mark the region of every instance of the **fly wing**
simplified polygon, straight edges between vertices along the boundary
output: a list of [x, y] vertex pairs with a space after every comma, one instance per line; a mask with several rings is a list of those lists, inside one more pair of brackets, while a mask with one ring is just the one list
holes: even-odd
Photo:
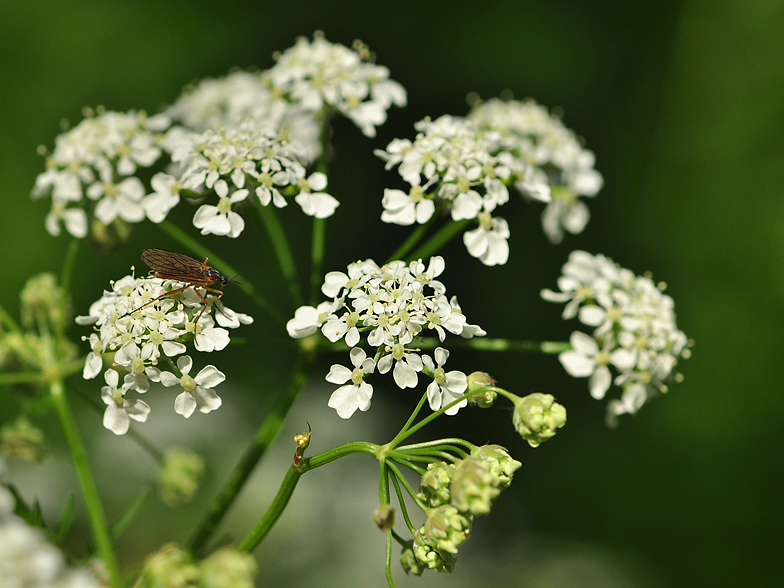
[[153, 270], [155, 271], [158, 277], [166, 279], [172, 279], [184, 282], [199, 283], [205, 282], [205, 265], [197, 260], [185, 255], [161, 249], [154, 248], [144, 249], [141, 255], [142, 260]]

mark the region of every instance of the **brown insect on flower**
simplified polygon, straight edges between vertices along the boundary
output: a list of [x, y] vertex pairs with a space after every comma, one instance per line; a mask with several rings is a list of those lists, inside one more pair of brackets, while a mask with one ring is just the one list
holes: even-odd
[[156, 278], [173, 280], [185, 283], [185, 285], [167, 292], [147, 302], [130, 313], [135, 312], [162, 298], [185, 290], [192, 287], [204, 305], [193, 324], [197, 324], [208, 304], [204, 296], [199, 292], [199, 288], [215, 293], [219, 299], [224, 293], [222, 289], [210, 288], [209, 286], [219, 282], [221, 287], [233, 280], [224, 276], [217, 270], [208, 265], [209, 257], [202, 262], [185, 255], [157, 248], [149, 248], [142, 251], [141, 258], [151, 269], [149, 273]]

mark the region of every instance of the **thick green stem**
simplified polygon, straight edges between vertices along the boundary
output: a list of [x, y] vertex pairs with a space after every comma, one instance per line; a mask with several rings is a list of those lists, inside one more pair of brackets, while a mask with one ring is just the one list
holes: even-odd
[[285, 509], [303, 472], [300, 471], [292, 465], [289, 469], [274, 500], [264, 515], [252, 530], [237, 546], [237, 550], [241, 552], [249, 553], [253, 551], [269, 532]]
[[52, 400], [63, 430], [68, 449], [78, 477], [98, 555], [105, 565], [111, 584], [115, 588], [121, 588], [121, 583], [119, 569], [110, 537], [109, 529], [98, 491], [87, 457], [86, 452], [65, 395], [64, 387], [61, 380], [56, 379], [51, 382], [50, 389]]
[[237, 550], [248, 553], [254, 550], [269, 532], [285, 509], [301, 476], [306, 472], [325, 465], [342, 457], [357, 453], [364, 453], [375, 455], [378, 450], [378, 445], [362, 442], [348, 443], [313, 457], [302, 460], [298, 467], [292, 465], [287, 472], [276, 496], [264, 515], [249, 533], [237, 546]]
[[279, 395], [255, 436], [208, 510], [207, 516], [197, 528], [190, 540], [190, 549], [195, 553], [201, 552], [226, 513], [237, 497], [254, 468], [277, 436], [294, 401], [307, 380], [309, 370], [313, 360], [310, 354], [301, 352], [289, 385]]

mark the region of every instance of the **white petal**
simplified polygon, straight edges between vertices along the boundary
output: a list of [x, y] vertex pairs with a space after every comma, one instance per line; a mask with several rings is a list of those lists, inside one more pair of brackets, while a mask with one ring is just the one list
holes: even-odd
[[594, 357], [599, 350], [598, 344], [595, 339], [586, 334], [579, 331], [574, 331], [570, 337], [570, 343], [574, 350], [586, 356]]
[[590, 359], [574, 351], [566, 351], [559, 354], [559, 360], [569, 374], [575, 377], [586, 377], [592, 374], [595, 369], [595, 363]]
[[196, 402], [190, 393], [184, 391], [175, 398], [175, 411], [186, 418], [190, 417], [196, 408]]
[[325, 379], [329, 382], [335, 384], [343, 384], [351, 379], [353, 372], [344, 366], [334, 363]]
[[417, 374], [415, 370], [404, 361], [397, 361], [393, 372], [393, 376], [396, 383], [400, 388], [415, 388], [417, 385]]
[[200, 387], [209, 388], [213, 388], [225, 380], [227, 377], [214, 366], [208, 365], [199, 372], [194, 379]]
[[612, 379], [610, 372], [607, 366], [598, 366], [595, 372], [589, 377], [589, 390], [592, 397], [596, 399], [602, 399], [606, 393], [610, 386]]
[[110, 430], [117, 435], [123, 435], [129, 430], [130, 420], [125, 411], [112, 402], [112, 403], [108, 405], [104, 413], [103, 422], [104, 427]]

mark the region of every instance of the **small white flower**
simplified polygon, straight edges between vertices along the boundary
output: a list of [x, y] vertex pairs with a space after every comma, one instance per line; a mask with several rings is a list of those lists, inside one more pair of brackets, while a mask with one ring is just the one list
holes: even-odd
[[88, 231], [87, 216], [84, 210], [80, 208], [66, 208], [64, 203], [59, 202], [55, 199], [50, 213], [47, 215], [45, 223], [47, 230], [52, 236], [59, 236], [60, 232], [60, 220], [64, 223], [66, 230], [73, 236], [77, 238], [81, 238], [85, 237]]
[[419, 185], [414, 185], [408, 194], [401, 190], [385, 189], [382, 204], [385, 209], [380, 219], [384, 222], [407, 226], [414, 223], [423, 224], [430, 220], [435, 211], [435, 204], [433, 199], [425, 197], [424, 191]]
[[161, 172], [154, 175], [151, 180], [151, 185], [154, 191], [153, 193], [146, 196], [142, 199], [141, 204], [148, 218], [155, 223], [159, 223], [163, 221], [171, 209], [179, 203], [180, 199], [180, 192], [182, 185], [178, 179], [170, 175]]
[[360, 348], [354, 347], [350, 353], [350, 358], [354, 367], [353, 371], [338, 364], [333, 365], [325, 379], [330, 383], [343, 384], [350, 380], [352, 384], [347, 384], [334, 391], [329, 400], [328, 406], [335, 409], [340, 417], [344, 419], [350, 418], [356, 410], [367, 411], [370, 406], [373, 389], [371, 385], [365, 382], [364, 378], [375, 370], [375, 363], [372, 358], [367, 358], [365, 352]]
[[[434, 351], [435, 361], [425, 354], [422, 358], [423, 365], [433, 374], [433, 381], [428, 385], [427, 390], [428, 399], [431, 410], [436, 411], [461, 397], [467, 389], [467, 376], [463, 372], [457, 371], [444, 372], [443, 366], [450, 355], [448, 350], [438, 347]], [[444, 412], [448, 415], [454, 415], [463, 407], [467, 405], [467, 400], [463, 400]]]
[[492, 218], [489, 213], [480, 213], [480, 225], [477, 229], [464, 233], [463, 240], [470, 254], [480, 259], [484, 264], [489, 266], [506, 264], [509, 254], [509, 247], [507, 241], [510, 235], [508, 225], [505, 219], [498, 217]]
[[238, 237], [244, 229], [245, 224], [242, 216], [232, 210], [232, 205], [245, 199], [249, 193], [247, 189], [237, 190], [228, 197], [228, 186], [224, 180], [218, 180], [215, 185], [215, 189], [220, 199], [217, 206], [203, 204], [197, 211], [193, 219], [194, 226], [200, 229], [203, 235], [209, 234], [226, 235], [232, 238]]
[[304, 338], [316, 332], [339, 306], [338, 301], [325, 301], [319, 304], [318, 307], [306, 306], [299, 307], [295, 312], [295, 317], [288, 321], [286, 326], [289, 334], [292, 338]]
[[417, 372], [421, 372], [423, 368], [422, 358], [415, 353], [407, 352], [402, 344], [396, 343], [391, 346], [390, 352], [379, 359], [378, 365], [379, 373], [387, 373], [394, 363], [393, 377], [396, 383], [401, 389], [410, 388], [415, 388], [418, 383]]
[[119, 375], [116, 370], [108, 369], [104, 375], [107, 386], [102, 387], [101, 394], [103, 402], [107, 405], [103, 420], [104, 427], [119, 435], [125, 434], [129, 428], [131, 419], [141, 422], [145, 422], [150, 411], [150, 407], [143, 401], [136, 399], [127, 399], [123, 397], [129, 388], [129, 384], [126, 380], [122, 387], [118, 387]]
[[295, 201], [299, 204], [305, 214], [316, 218], [323, 219], [332, 216], [339, 203], [335, 198], [328, 194], [323, 192], [327, 185], [327, 179], [326, 175], [320, 172], [315, 172], [307, 179], [301, 179], [297, 184], [301, 192], [295, 197]]
[[175, 411], [186, 418], [190, 417], [197, 407], [202, 413], [208, 413], [220, 407], [222, 402], [219, 396], [214, 392], [213, 388], [225, 380], [225, 375], [212, 365], [205, 366], [194, 378], [188, 375], [192, 367], [192, 359], [186, 355], [180, 357], [177, 362], [177, 366], [183, 376], [179, 378], [172, 373], [163, 371], [160, 374], [160, 382], [167, 387], [179, 385], [183, 388], [183, 392], [179, 394], [175, 400]]
[[594, 338], [575, 330], [569, 338], [573, 349], [559, 353], [559, 360], [569, 374], [575, 377], [589, 377], [589, 389], [592, 397], [602, 399], [612, 383], [612, 378], [608, 365], [612, 364], [619, 369], [624, 370], [631, 368], [634, 364], [634, 357], [626, 350], [621, 348], [612, 350], [612, 338], [607, 338], [602, 349]]

